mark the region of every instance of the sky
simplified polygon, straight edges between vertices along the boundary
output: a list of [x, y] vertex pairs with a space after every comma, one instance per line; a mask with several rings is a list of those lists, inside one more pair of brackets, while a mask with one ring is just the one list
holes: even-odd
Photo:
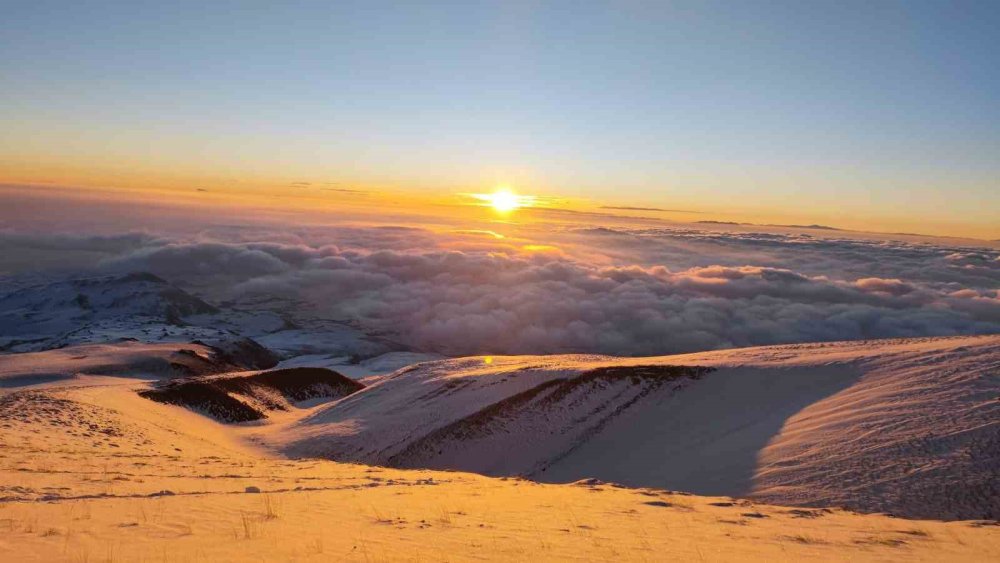
[[74, 187], [81, 190], [122, 188], [162, 193], [198, 191], [280, 197], [306, 190], [316, 198], [344, 199], [365, 191], [432, 199], [491, 190], [502, 184], [573, 207], [647, 207], [699, 212], [698, 217], [663, 212], [666, 218], [828, 225], [877, 231], [900, 231], [1000, 239], [1000, 37], [1000, 5], [995, 2], [485, 2], [426, 3], [83, 2], [7, 1], [0, 28], [0, 183]]

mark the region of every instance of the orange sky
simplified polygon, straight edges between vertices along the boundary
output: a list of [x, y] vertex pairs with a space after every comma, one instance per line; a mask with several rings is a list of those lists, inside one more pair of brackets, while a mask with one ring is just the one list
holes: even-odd
[[[869, 234], [913, 233], [921, 235], [957, 237], [972, 242], [996, 239], [1000, 234], [993, 224], [978, 228], [949, 228], [925, 223], [844, 221], [823, 222], [803, 216], [761, 213], [635, 207], [584, 199], [536, 196], [534, 208], [501, 213], [473, 195], [491, 192], [494, 188], [485, 185], [477, 191], [428, 193], [417, 190], [372, 188], [306, 182], [224, 182], [217, 178], [199, 181], [170, 176], [148, 188], [137, 180], [116, 188], [70, 186], [48, 183], [0, 182], [0, 199], [13, 194], [68, 204], [61, 207], [63, 215], [72, 216], [76, 209], [72, 202], [99, 202], [147, 208], [153, 214], [157, 208], [185, 210], [188, 215], [250, 217], [276, 223], [298, 224], [304, 222], [320, 224], [332, 221], [365, 224], [418, 224], [426, 228], [447, 230], [457, 228], [489, 231], [492, 224], [543, 222], [602, 225], [625, 224], [686, 224], [715, 230], [722, 229], [781, 230], [783, 226], [822, 224]], [[836, 236], [838, 231], [813, 230], [817, 236]], [[747, 223], [743, 226], [712, 223], [718, 222]], [[178, 187], [192, 185], [213, 187]]]
[[387, 209], [426, 217], [456, 213], [450, 206], [481, 205], [464, 194], [493, 192], [499, 185], [508, 185], [519, 194], [537, 196], [539, 206], [633, 217], [650, 217], [678, 222], [715, 221], [778, 225], [801, 225], [818, 224], [853, 230], [873, 232], [899, 232], [993, 240], [1000, 239], [1000, 218], [991, 217], [986, 206], [981, 217], [962, 221], [943, 219], [933, 220], [908, 214], [905, 206], [874, 215], [853, 205], [833, 206], [790, 210], [750, 200], [726, 199], [722, 201], [706, 192], [702, 201], [671, 197], [669, 190], [660, 198], [611, 197], [596, 199], [565, 190], [512, 183], [485, 178], [479, 184], [447, 186], [437, 188], [401, 183], [368, 183], [330, 177], [241, 175], [238, 170], [209, 175], [192, 171], [163, 171], [154, 166], [123, 163], [116, 166], [91, 166], [69, 165], [54, 159], [47, 162], [1, 161], [0, 183], [11, 185], [33, 185], [52, 194], [74, 195], [98, 198], [122, 198], [192, 205], [257, 206], [318, 211], [344, 209], [365, 210], [365, 215], [376, 216]]

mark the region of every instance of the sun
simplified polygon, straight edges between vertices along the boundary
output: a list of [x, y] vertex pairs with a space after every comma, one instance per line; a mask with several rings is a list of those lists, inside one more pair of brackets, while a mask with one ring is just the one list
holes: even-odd
[[500, 212], [510, 212], [522, 206], [518, 196], [509, 189], [502, 188], [489, 195], [489, 203], [494, 209]]
[[530, 207], [535, 199], [531, 196], [525, 196], [517, 194], [507, 186], [499, 186], [493, 193], [485, 194], [469, 194], [473, 197], [483, 202], [483, 205], [492, 207], [497, 213], [508, 213], [523, 207]]

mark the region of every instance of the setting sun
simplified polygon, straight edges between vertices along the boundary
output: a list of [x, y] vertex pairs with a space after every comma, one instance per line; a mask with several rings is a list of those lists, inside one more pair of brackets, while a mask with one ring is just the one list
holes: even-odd
[[485, 194], [472, 194], [472, 197], [483, 202], [483, 205], [493, 207], [495, 211], [502, 213], [507, 213], [523, 207], [530, 207], [534, 201], [534, 197], [530, 196], [518, 195], [509, 188], [505, 186], [500, 186], [493, 193]]
[[508, 189], [501, 189], [490, 195], [490, 203], [497, 211], [504, 212], [512, 211], [521, 206], [517, 195]]

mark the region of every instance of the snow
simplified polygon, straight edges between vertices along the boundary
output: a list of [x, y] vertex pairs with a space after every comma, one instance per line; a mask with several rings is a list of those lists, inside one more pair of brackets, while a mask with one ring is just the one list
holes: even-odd
[[208, 359], [213, 351], [207, 346], [195, 344], [156, 343], [150, 344], [129, 341], [114, 344], [82, 345], [40, 352], [0, 355], [0, 387], [19, 387], [27, 385], [37, 385], [77, 377], [82, 374], [121, 375], [133, 378], [156, 379], [178, 375], [170, 365], [172, 361], [185, 361], [177, 355], [180, 350], [190, 350]]
[[368, 359], [388, 352], [400, 346], [370, 336], [356, 328], [343, 323], [314, 319], [298, 320], [299, 328], [284, 329], [252, 336], [261, 344], [287, 358], [308, 355], [342, 356], [348, 359], [352, 357]]
[[[1000, 414], [998, 370], [1000, 363], [1000, 336], [986, 336], [780, 346], [710, 352], [669, 357], [619, 359], [589, 356], [533, 356], [459, 359], [420, 364], [396, 373], [347, 398], [319, 408], [285, 427], [267, 430], [259, 439], [285, 454], [392, 466], [466, 470], [492, 475], [519, 475], [550, 482], [569, 482], [589, 477], [631, 485], [684, 490], [706, 495], [736, 495], [786, 505], [839, 506], [919, 517], [954, 518], [1000, 518]], [[701, 378], [681, 378], [668, 384], [624, 379], [568, 384], [597, 367], [640, 365], [695, 365], [716, 368]]]
[[0, 523], [0, 561], [270, 560], [343, 561], [414, 560], [742, 560], [838, 560], [991, 561], [1000, 556], [999, 528], [974, 522], [911, 521], [848, 512], [792, 509], [721, 497], [703, 497], [650, 489], [630, 489], [593, 481], [572, 485], [550, 485], [515, 479], [495, 479], [468, 473], [378, 468], [316, 460], [291, 460], [272, 457], [242, 439], [245, 429], [224, 425], [189, 411], [140, 399], [133, 391], [141, 381], [91, 377], [91, 385], [18, 391], [0, 397]]
[[[271, 299], [266, 305], [271, 309], [248, 307], [217, 307], [151, 274], [136, 273], [123, 276], [107, 276], [71, 278], [32, 276], [29, 283], [8, 279], [2, 280], [8, 291], [0, 294], [0, 351], [21, 352], [39, 351], [71, 345], [92, 343], [101, 344], [127, 338], [150, 342], [169, 342], [182, 343], [198, 340], [211, 344], [242, 338], [251, 338], [284, 358], [313, 354], [343, 356], [348, 359], [363, 360], [389, 353], [405, 351], [405, 347], [391, 341], [369, 334], [352, 324], [311, 317], [293, 304]], [[361, 374], [382, 373], [377, 368]]]
[[367, 384], [376, 382], [383, 376], [408, 366], [419, 363], [444, 359], [440, 354], [413, 352], [389, 352], [380, 355], [353, 363], [350, 356], [341, 356], [329, 354], [306, 354], [290, 358], [280, 362], [279, 367], [283, 368], [298, 367], [322, 367], [334, 370], [350, 378], [361, 380]]
[[[995, 431], [999, 336], [772, 347], [701, 353], [675, 357], [621, 359], [587, 356], [480, 358], [434, 361], [403, 368], [341, 401], [291, 410], [286, 417], [258, 427], [224, 424], [190, 410], [143, 399], [136, 392], [150, 387], [143, 361], [175, 355], [178, 345], [125, 343], [0, 356], [0, 379], [72, 374], [72, 378], [0, 390], [0, 561], [271, 560], [639, 560], [994, 561], [1000, 558], [1000, 527], [981, 521], [910, 520], [838, 509], [792, 508], [771, 500], [785, 494], [797, 504], [830, 504], [804, 497], [812, 487], [829, 496], [836, 483], [850, 497], [866, 494], [893, 501], [853, 469], [869, 454], [886, 468], [914, 465], [899, 485], [905, 493], [948, 473], [957, 485], [969, 484], [975, 459], [996, 450], [960, 448]], [[468, 419], [501, 400], [505, 437], [481, 431], [470, 445], [481, 456], [492, 439], [505, 457], [525, 463], [524, 450], [552, 461], [540, 479], [569, 480], [572, 465], [589, 464], [576, 484], [555, 484], [453, 471], [377, 467], [281, 455], [281, 448], [302, 447], [323, 436], [362, 449], [358, 455], [376, 460], [401, 452], [438, 430]], [[671, 476], [711, 490], [743, 475], [754, 452], [749, 500], [713, 494], [699, 496], [652, 487], [614, 484], [658, 473], [625, 471], [657, 462], [665, 451], [678, 464], [727, 475], [725, 480], [678, 469]], [[564, 429], [583, 412], [631, 404], [590, 431], [569, 433], [576, 447], [568, 455], [548, 457], [560, 444], [558, 436], [543, 436], [544, 424]], [[716, 371], [647, 379], [583, 376], [588, 370], [646, 365], [701, 365]], [[475, 462], [455, 455], [460, 445], [446, 434], [437, 434], [449, 461]], [[521, 402], [508, 400], [548, 382], [548, 403], [537, 393]], [[865, 461], [881, 488], [892, 489], [895, 481]], [[968, 500], [959, 488], [951, 490], [962, 508]], [[930, 443], [916, 439], [923, 430], [934, 432]], [[624, 480], [606, 472], [619, 467]]]
[[59, 280], [20, 287], [0, 296], [0, 349], [7, 348], [16, 351], [38, 350], [73, 343], [106, 341], [125, 336], [134, 336], [143, 331], [158, 335], [169, 332], [182, 316], [215, 313], [214, 307], [150, 274], [131, 274], [124, 276], [109, 276], [94, 278]]

